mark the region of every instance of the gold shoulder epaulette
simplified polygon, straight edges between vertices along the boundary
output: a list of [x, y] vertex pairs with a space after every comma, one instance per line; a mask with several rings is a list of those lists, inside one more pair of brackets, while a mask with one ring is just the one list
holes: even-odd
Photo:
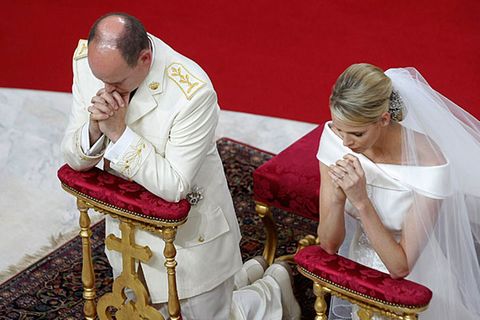
[[167, 67], [168, 77], [175, 82], [186, 96], [189, 101], [197, 91], [205, 85], [205, 82], [199, 79], [189, 72], [182, 64], [178, 63], [172, 63]]
[[87, 57], [88, 53], [88, 41], [83, 39], [80, 39], [77, 47], [74, 54], [74, 59], [77, 60], [82, 58]]

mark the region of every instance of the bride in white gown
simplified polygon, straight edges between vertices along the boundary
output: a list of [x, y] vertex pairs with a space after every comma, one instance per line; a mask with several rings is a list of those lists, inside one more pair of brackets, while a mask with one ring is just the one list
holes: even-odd
[[[321, 174], [319, 235], [321, 246], [329, 253], [337, 252], [346, 238], [346, 214], [356, 220], [348, 253], [350, 259], [390, 274], [393, 279], [405, 277], [431, 288], [433, 297], [428, 310], [420, 315], [420, 319], [480, 319], [480, 270], [475, 245], [480, 240], [480, 169], [477, 164], [480, 159], [480, 122], [465, 111], [433, 90], [415, 69], [391, 69], [385, 72], [370, 64], [356, 64], [349, 67], [337, 80], [330, 99], [332, 121], [326, 123], [321, 139], [318, 154]], [[383, 319], [378, 314], [373, 319]], [[358, 319], [354, 311], [352, 319]]]

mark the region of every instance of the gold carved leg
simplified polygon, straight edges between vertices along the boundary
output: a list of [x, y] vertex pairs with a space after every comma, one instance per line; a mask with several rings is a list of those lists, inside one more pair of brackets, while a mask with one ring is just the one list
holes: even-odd
[[373, 313], [371, 310], [366, 309], [362, 307], [360, 307], [357, 312], [357, 314], [360, 320], [368, 320], [372, 319]]
[[325, 294], [329, 292], [328, 288], [323, 287], [318, 283], [314, 282], [313, 286], [313, 290], [316, 297], [316, 302], [315, 300], [314, 308], [316, 312], [316, 315], [315, 320], [327, 320], [326, 309], [327, 311], [327, 304], [325, 300]]
[[94, 320], [96, 317], [95, 296], [96, 298], [95, 283], [95, 278], [91, 253], [91, 245], [90, 238], [92, 234], [90, 227], [91, 222], [88, 213], [88, 207], [85, 201], [77, 199], [77, 207], [80, 212], [80, 217], [79, 222], [81, 230], [80, 235], [82, 239], [82, 281], [84, 292], [83, 291], [84, 305], [84, 315], [87, 320]]
[[294, 260], [295, 254], [302, 249], [308, 246], [314, 245], [315, 244], [319, 244], [318, 238], [317, 238], [313, 235], [308, 235], [298, 241], [296, 253], [292, 254], [284, 255], [276, 258], [275, 261], [285, 261], [289, 262], [294, 263]]
[[168, 278], [168, 292], [169, 296], [168, 301], [168, 310], [171, 320], [175, 320], [180, 319], [180, 306], [177, 289], [176, 282], [176, 267], [177, 263], [175, 260], [176, 253], [176, 249], [173, 243], [175, 239], [176, 233], [176, 227], [168, 227], [163, 229], [163, 238], [165, 242], [164, 254], [165, 260], [165, 266], [167, 270]]
[[262, 220], [266, 234], [266, 241], [263, 253], [263, 256], [268, 264], [270, 266], [273, 262], [275, 257], [278, 239], [276, 231], [275, 223], [273, 219], [272, 213], [269, 206], [260, 202], [256, 202], [256, 211]]
[[404, 320], [417, 320], [418, 318], [416, 314], [408, 314], [404, 316]]
[[[112, 292], [103, 295], [99, 300], [97, 309], [100, 320], [113, 319], [107, 310], [111, 306], [117, 309], [115, 316], [118, 320], [140, 319], [159, 320], [164, 320], [163, 315], [149, 304], [149, 295], [138, 274], [135, 268], [135, 260], [146, 262], [151, 258], [152, 253], [148, 246], [143, 247], [135, 244], [135, 229], [134, 225], [126, 221], [120, 221], [121, 239], [111, 234], [107, 237], [105, 241], [107, 249], [120, 252], [122, 256], [123, 269], [119, 277], [114, 280]], [[131, 289], [135, 296], [135, 300], [126, 302], [127, 298], [124, 291], [126, 288]]]
[[314, 245], [315, 244], [319, 244], [317, 239], [315, 236], [311, 235], [308, 235], [303, 238], [299, 240], [297, 252], [302, 249], [308, 246]]

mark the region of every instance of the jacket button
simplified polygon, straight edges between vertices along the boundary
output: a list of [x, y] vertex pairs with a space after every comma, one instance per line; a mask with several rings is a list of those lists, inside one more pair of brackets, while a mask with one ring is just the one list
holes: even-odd
[[204, 242], [204, 240], [205, 240], [203, 236], [200, 236], [198, 239], [199, 242]]

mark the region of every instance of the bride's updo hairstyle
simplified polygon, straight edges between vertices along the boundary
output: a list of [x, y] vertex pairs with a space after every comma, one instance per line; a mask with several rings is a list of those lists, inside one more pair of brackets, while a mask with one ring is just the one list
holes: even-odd
[[363, 125], [376, 122], [384, 112], [391, 112], [393, 121], [402, 121], [402, 112], [396, 112], [395, 118], [390, 110], [391, 98], [395, 98], [396, 94], [392, 94], [392, 84], [390, 78], [387, 77], [381, 69], [370, 64], [361, 63], [359, 64], [353, 64], [344, 71], [337, 80], [333, 88], [330, 98], [330, 108], [333, 115], [341, 121], [355, 125]]

